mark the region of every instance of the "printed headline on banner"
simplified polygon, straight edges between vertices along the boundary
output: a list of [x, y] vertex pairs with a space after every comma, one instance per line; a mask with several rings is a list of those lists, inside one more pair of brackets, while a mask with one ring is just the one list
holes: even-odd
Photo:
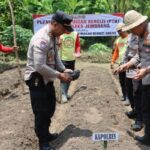
[[[102, 36], [117, 36], [118, 34], [116, 31], [116, 25], [121, 22], [123, 22], [123, 14], [119, 13], [115, 13], [117, 14], [87, 14], [73, 15], [73, 20], [72, 25], [75, 31], [77, 31], [81, 37]], [[50, 22], [52, 15], [33, 15], [33, 21], [34, 33], [35, 33], [41, 28], [48, 23], [50, 23]]]

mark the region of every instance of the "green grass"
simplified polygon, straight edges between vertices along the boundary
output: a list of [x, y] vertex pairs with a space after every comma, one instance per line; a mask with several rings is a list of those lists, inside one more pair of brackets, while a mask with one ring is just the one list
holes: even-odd
[[92, 45], [91, 45], [88, 50], [89, 51], [84, 51], [82, 54], [82, 59], [83, 61], [87, 61], [97, 63], [109, 63], [111, 58], [111, 52], [112, 50], [108, 47], [105, 45], [101, 43], [97, 43]]

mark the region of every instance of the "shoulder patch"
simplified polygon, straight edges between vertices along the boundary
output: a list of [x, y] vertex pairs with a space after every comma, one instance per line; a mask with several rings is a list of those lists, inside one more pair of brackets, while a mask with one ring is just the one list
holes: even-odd
[[40, 43], [40, 47], [41, 49], [45, 49], [47, 47], [47, 43], [45, 41], [41, 41]]

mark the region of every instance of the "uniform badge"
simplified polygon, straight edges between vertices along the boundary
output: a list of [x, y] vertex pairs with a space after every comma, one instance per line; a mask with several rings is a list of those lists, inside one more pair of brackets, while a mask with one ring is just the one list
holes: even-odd
[[41, 41], [40, 43], [40, 47], [41, 49], [45, 49], [47, 47], [47, 43], [45, 41]]

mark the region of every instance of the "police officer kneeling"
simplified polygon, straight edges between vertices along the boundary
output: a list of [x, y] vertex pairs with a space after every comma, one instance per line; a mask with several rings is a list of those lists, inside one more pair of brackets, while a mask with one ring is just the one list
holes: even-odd
[[29, 45], [27, 56], [27, 64], [25, 74], [25, 79], [26, 83], [29, 87], [31, 100], [32, 109], [35, 117], [35, 132], [39, 140], [39, 144], [40, 150], [55, 150], [49, 144], [49, 142], [57, 138], [59, 134], [50, 134], [49, 132], [49, 128], [51, 121], [51, 119], [55, 111], [56, 99], [55, 93], [55, 89], [53, 85], [53, 81], [57, 78], [65, 82], [70, 82], [72, 78], [66, 73], [64, 72], [70, 72], [73, 70], [66, 69], [62, 63], [58, 56], [58, 52], [57, 43], [56, 41], [58, 36], [59, 36], [67, 31], [72, 32], [73, 30], [71, 26], [72, 17], [68, 15], [61, 11], [58, 11], [53, 15], [51, 23], [47, 25], [38, 31], [32, 38]]

